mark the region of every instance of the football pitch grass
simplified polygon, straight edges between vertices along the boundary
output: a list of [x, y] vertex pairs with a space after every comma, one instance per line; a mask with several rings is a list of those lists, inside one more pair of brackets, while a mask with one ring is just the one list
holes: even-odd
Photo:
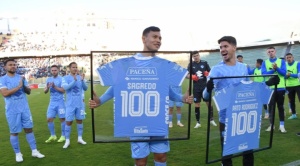
[[[82, 145], [77, 143], [77, 132], [76, 123], [73, 122], [71, 136], [71, 146], [67, 149], [62, 149], [63, 143], [51, 142], [53, 143], [44, 143], [50, 135], [47, 125], [46, 118], [46, 112], [49, 101], [49, 94], [44, 94], [42, 89], [34, 89], [28, 98], [33, 118], [34, 126], [33, 130], [36, 138], [38, 150], [47, 157], [40, 159], [31, 157], [31, 151], [25, 137], [24, 132], [19, 134], [20, 146], [24, 161], [21, 163], [16, 163], [15, 159], [15, 155], [9, 141], [9, 132], [5, 116], [4, 99], [0, 96], [0, 109], [1, 113], [0, 120], [0, 165], [7, 166], [13, 165], [32, 166], [51, 166], [55, 165], [84, 166], [88, 165], [93, 166], [133, 166], [134, 162], [131, 156], [130, 145], [128, 142], [124, 143], [93, 143], [92, 128], [92, 114], [88, 106], [88, 100], [90, 97], [90, 89], [85, 93], [87, 114], [84, 123], [84, 129], [83, 138], [87, 143], [87, 145]], [[278, 131], [279, 122], [277, 109], [276, 111], [275, 126], [272, 149], [261, 151], [254, 154], [256, 166], [264, 166], [268, 165], [272, 166], [283, 165], [300, 159], [300, 137], [296, 137], [296, 133], [300, 131], [300, 119], [288, 120], [289, 115], [288, 110], [287, 97], [286, 95], [285, 104], [286, 118], [285, 125], [287, 133], [283, 134]], [[201, 102], [201, 123], [202, 127], [197, 129], [193, 128], [196, 123], [194, 113], [194, 104], [191, 108], [191, 127], [189, 140], [174, 141], [170, 141], [171, 150], [168, 154], [168, 160], [167, 162], [169, 166], [198, 166], [205, 165], [207, 125], [207, 109], [205, 104]], [[113, 123], [112, 100], [95, 110], [96, 138], [100, 140], [114, 139], [112, 127]], [[182, 128], [176, 125], [176, 114], [174, 109], [173, 120], [173, 128], [170, 129], [170, 138], [175, 137], [186, 137], [188, 120], [188, 105], [185, 105], [182, 110], [182, 122], [185, 126]], [[210, 153], [210, 161], [220, 157], [220, 148], [218, 128], [211, 126]], [[269, 132], [264, 131], [268, 124], [268, 120], [262, 120], [261, 137], [261, 147], [267, 146], [269, 139]], [[98, 95], [103, 93], [107, 89], [99, 86], [101, 85], [95, 85], [94, 87]], [[60, 127], [59, 120], [55, 119], [56, 136], [60, 137]], [[233, 158], [233, 165], [242, 165], [242, 157]], [[153, 154], [150, 154], [148, 160], [148, 166], [153, 166]], [[214, 106], [215, 121], [218, 122], [217, 110]], [[214, 166], [220, 166], [220, 161], [209, 165]], [[186, 89], [187, 81], [184, 81], [183, 90]], [[298, 112], [300, 103], [297, 100], [296, 105]]]

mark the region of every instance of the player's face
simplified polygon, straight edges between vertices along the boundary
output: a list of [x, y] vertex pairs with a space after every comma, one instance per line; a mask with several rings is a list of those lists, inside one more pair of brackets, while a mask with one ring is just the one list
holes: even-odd
[[276, 50], [274, 49], [267, 49], [267, 53], [270, 59], [271, 58], [272, 59], [276, 57]]
[[77, 74], [77, 64], [72, 64], [70, 67], [70, 73], [74, 75]]
[[233, 59], [235, 59], [236, 46], [235, 46], [231, 44], [226, 41], [222, 41], [221, 43], [220, 41], [220, 52], [222, 56], [222, 58], [224, 62], [228, 62], [232, 60]]
[[241, 63], [243, 63], [243, 59], [244, 58], [240, 57], [236, 59], [238, 60], [237, 61]]
[[160, 32], [156, 32], [150, 31], [147, 35], [142, 37], [143, 42], [144, 46], [144, 51], [158, 51], [161, 45], [161, 42], [162, 38], [160, 34]]
[[196, 62], [200, 62], [200, 57], [199, 53], [193, 55], [193, 60]]
[[286, 60], [288, 63], [292, 63], [294, 61], [294, 57], [292, 55], [288, 55], [286, 56]]
[[59, 76], [58, 75], [58, 71], [59, 73], [58, 68], [54, 67], [52, 67], [51, 70], [51, 74], [55, 77]]
[[260, 63], [256, 63], [256, 68], [262, 67], [261, 66], [261, 64]]
[[17, 62], [12, 61], [8, 61], [6, 64], [5, 69], [8, 73], [13, 74], [15, 73], [17, 68], [16, 63]]

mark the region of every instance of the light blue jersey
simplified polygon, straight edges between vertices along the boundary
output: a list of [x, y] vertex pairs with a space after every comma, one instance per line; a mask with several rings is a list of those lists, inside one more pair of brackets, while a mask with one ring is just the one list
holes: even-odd
[[[55, 118], [57, 114], [59, 118], [65, 118], [65, 108], [64, 93], [58, 91], [54, 88], [52, 87], [51, 86], [49, 90], [50, 92], [50, 101], [47, 112], [47, 118]], [[51, 77], [47, 78], [47, 82], [46, 80], [47, 85], [50, 83], [54, 83], [55, 86], [61, 88], [62, 86], [62, 77], [60, 76], [56, 76], [58, 77]]]
[[[243, 76], [248, 75], [248, 70], [246, 66], [246, 65], [237, 62], [235, 65], [231, 66], [227, 65], [223, 62], [220, 62], [220, 63], [212, 68], [208, 77], [209, 77], [209, 80], [212, 77], [217, 77], [236, 76]], [[216, 93], [222, 89], [230, 85], [236, 84], [243, 80], [246, 80], [246, 78], [228, 78], [224, 79], [214, 79], [214, 89]], [[219, 111], [219, 120], [221, 123], [225, 123], [226, 114], [226, 110], [225, 109]]]
[[87, 86], [85, 81], [83, 80], [81, 80], [81, 76], [79, 75], [76, 76], [77, 80], [78, 81], [75, 81], [73, 76], [69, 75], [66, 76], [62, 78], [62, 87], [65, 89], [66, 93], [66, 121], [71, 121], [74, 119], [74, 115], [77, 120], [81, 120], [85, 118], [85, 114], [83, 100], [83, 94], [82, 96], [83, 91], [86, 91], [88, 87]]
[[[29, 107], [26, 95], [24, 91], [24, 89], [23, 87], [18, 90], [18, 91], [11, 95], [3, 98], [5, 99], [5, 104], [6, 114], [15, 114], [23, 112], [26, 110], [29, 110]], [[15, 76], [11, 77], [7, 75], [6, 75], [2, 77], [1, 76], [0, 89], [5, 88], [6, 88], [9, 90], [19, 86], [20, 80], [23, 79], [21, 75], [15, 74]], [[28, 86], [28, 83], [24, 78], [23, 82], [23, 86]]]
[[169, 88], [170, 85], [179, 86], [181, 85], [187, 73], [187, 70], [174, 63], [156, 56], [152, 57], [144, 57], [139, 54], [137, 54], [131, 57], [120, 59], [104, 65], [97, 69], [99, 74], [101, 85], [108, 86], [112, 86], [113, 88], [115, 100], [114, 105], [114, 113], [115, 119], [114, 136], [117, 137], [140, 136], [164, 136], [168, 135], [168, 130]]
[[[23, 87], [13, 94], [9, 96], [4, 97], [5, 102], [6, 116], [10, 131], [10, 133], [17, 133], [21, 132], [23, 128], [32, 128], [33, 126], [32, 118], [27, 99], [26, 95], [24, 91], [24, 86], [28, 86], [28, 83], [24, 78], [23, 83]], [[9, 90], [15, 88], [20, 85], [20, 80], [23, 79], [21, 75], [16, 74], [12, 77], [6, 75], [0, 78], [0, 89], [5, 88]]]
[[[64, 100], [64, 93], [58, 91], [54, 88], [52, 87], [51, 86], [49, 90], [50, 92], [50, 102], [52, 102]], [[47, 78], [46, 82], [48, 86], [49, 83], [54, 83], [54, 85], [61, 88], [62, 86], [62, 77], [60, 76], [56, 76], [58, 77], [51, 77]]]
[[226, 116], [225, 123], [226, 127], [224, 133], [222, 133], [224, 137], [223, 150], [223, 156], [232, 155], [230, 154], [238, 153], [249, 150], [259, 148], [259, 143], [260, 133], [262, 114], [262, 108], [263, 104], [268, 104], [271, 98], [273, 92], [265, 83], [248, 81], [243, 81], [237, 84], [232, 85], [217, 92], [213, 98], [218, 110], [226, 110]]

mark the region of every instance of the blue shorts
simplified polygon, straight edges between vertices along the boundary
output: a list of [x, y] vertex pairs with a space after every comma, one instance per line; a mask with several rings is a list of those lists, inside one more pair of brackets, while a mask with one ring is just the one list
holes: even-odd
[[65, 105], [63, 100], [59, 101], [51, 102], [50, 100], [50, 103], [48, 107], [47, 114], [47, 118], [55, 118], [56, 116], [56, 115], [60, 118], [65, 118]]
[[23, 128], [33, 128], [33, 123], [31, 114], [29, 110], [27, 110], [25, 111], [20, 113], [14, 114], [6, 114], [6, 116], [8, 124], [10, 131], [10, 133], [19, 133], [21, 132]]
[[[156, 153], [166, 153], [170, 151], [170, 148], [169, 141], [153, 141], [151, 142], [131, 142], [131, 146], [132, 158], [136, 159], [140, 158], [144, 158], [148, 156], [151, 153], [149, 152]], [[145, 140], [153, 138], [159, 139], [159, 138], [163, 139], [168, 137], [160, 136], [156, 136], [154, 137], [130, 137], [131, 140]]]
[[169, 100], [169, 107], [173, 107], [175, 103], [176, 107], [182, 107], [183, 105], [183, 103], [181, 102], [175, 102], [171, 100]]
[[76, 120], [81, 120], [85, 119], [85, 110], [83, 108], [75, 107], [76, 108], [72, 107], [66, 107], [66, 113], [65, 118], [66, 116], [66, 121], [72, 121], [74, 120], [74, 116]]

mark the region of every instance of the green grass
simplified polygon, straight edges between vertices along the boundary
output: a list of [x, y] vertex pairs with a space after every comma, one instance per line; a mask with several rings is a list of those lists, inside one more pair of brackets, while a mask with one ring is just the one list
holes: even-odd
[[[28, 97], [33, 118], [34, 124], [34, 131], [37, 143], [38, 150], [47, 156], [43, 159], [32, 158], [30, 148], [26, 141], [23, 131], [19, 136], [21, 150], [24, 160], [22, 163], [15, 163], [15, 155], [9, 141], [9, 132], [5, 116], [4, 101], [2, 96], [0, 100], [0, 109], [1, 113], [0, 120], [0, 165], [7, 166], [11, 165], [34, 166], [38, 165], [49, 166], [57, 165], [82, 166], [88, 165], [93, 166], [133, 166], [134, 162], [131, 156], [130, 147], [130, 143], [92, 143], [92, 114], [87, 107], [87, 117], [84, 121], [84, 132], [83, 137], [88, 145], [83, 145], [77, 144], [77, 132], [75, 122], [72, 126], [71, 141], [71, 146], [67, 149], [62, 149], [63, 143], [54, 142], [49, 144], [44, 142], [50, 135], [47, 127], [46, 116], [46, 112], [49, 100], [49, 95], [43, 94], [42, 89], [35, 89]], [[171, 141], [171, 150], [168, 154], [168, 166], [196, 166], [205, 165], [207, 117], [207, 111], [205, 103], [201, 103], [201, 128], [194, 129], [195, 122], [194, 113], [194, 105], [192, 105], [191, 124], [191, 136], [189, 140], [177, 141]], [[282, 165], [299, 159], [300, 154], [299, 145], [300, 138], [295, 135], [296, 132], [300, 132], [299, 123], [300, 119], [292, 120], [286, 120], [285, 126], [288, 132], [284, 134], [279, 133], [278, 128], [278, 114], [276, 111], [276, 119], [275, 123], [276, 129], [274, 132], [273, 146], [271, 149], [255, 153], [255, 166], [276, 165]], [[95, 110], [96, 122], [96, 135], [99, 135], [98, 139], [113, 139], [112, 134], [112, 100], [104, 105]], [[210, 161], [220, 157], [220, 148], [218, 127], [211, 127], [210, 152]], [[170, 131], [171, 137], [186, 137], [187, 131], [188, 109], [188, 105], [185, 105], [182, 110], [183, 114], [182, 121], [185, 125], [182, 129], [175, 125]], [[269, 133], [264, 131], [268, 123], [268, 120], [263, 120], [261, 135], [261, 147], [268, 145], [268, 141]], [[55, 122], [57, 136], [60, 136], [60, 126], [57, 118]], [[233, 158], [234, 165], [241, 165], [241, 161], [242, 157]], [[153, 156], [151, 153], [148, 160], [148, 166], [153, 166]], [[98, 94], [103, 93], [105, 89], [95, 85]], [[90, 95], [89, 90], [86, 94], [86, 104]], [[215, 166], [219, 166], [220, 162], [209, 165]], [[287, 95], [285, 107], [288, 113], [287, 100]], [[217, 112], [215, 108], [215, 119], [217, 122]], [[185, 81], [183, 89], [186, 89], [187, 82]], [[173, 122], [177, 119], [174, 115]]]

